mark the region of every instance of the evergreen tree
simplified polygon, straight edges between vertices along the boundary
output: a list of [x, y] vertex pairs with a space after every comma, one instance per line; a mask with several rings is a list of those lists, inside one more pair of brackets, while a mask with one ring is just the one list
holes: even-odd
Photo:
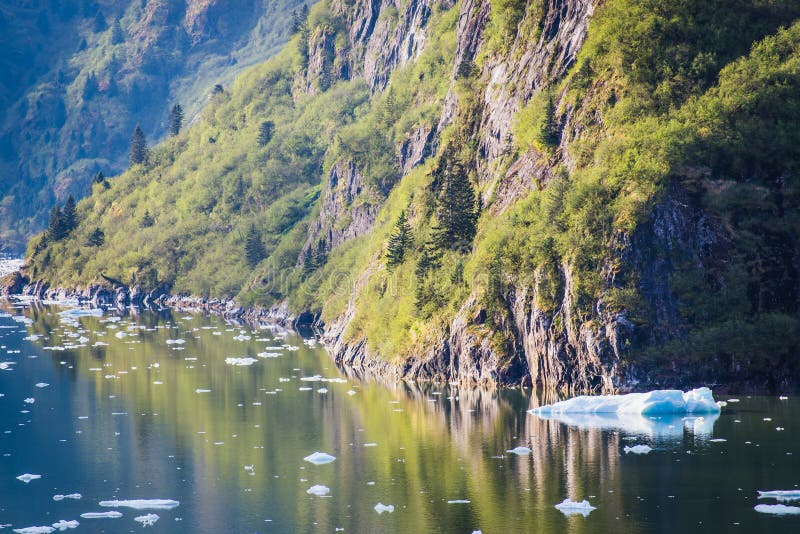
[[396, 112], [396, 100], [394, 92], [392, 87], [390, 86], [387, 92], [382, 111], [382, 122], [387, 125], [393, 124], [395, 118]]
[[58, 206], [54, 206], [51, 210], [50, 215], [47, 233], [48, 240], [53, 241], [58, 241], [66, 237], [67, 233], [62, 212]]
[[137, 125], [132, 136], [130, 148], [130, 166], [141, 164], [143, 164], [147, 161], [148, 149], [144, 135], [139, 125]]
[[168, 128], [170, 136], [174, 136], [178, 135], [182, 127], [183, 123], [184, 115], [183, 110], [180, 104], [175, 104], [172, 108], [170, 112], [169, 120], [169, 124]]
[[95, 228], [90, 234], [86, 242], [87, 246], [95, 247], [99, 247], [103, 245], [105, 241], [105, 235], [103, 231], [99, 228]]
[[82, 38], [78, 46], [77, 51], [80, 52], [84, 51], [87, 47], [88, 46], [87, 42], [85, 38]]
[[253, 224], [251, 225], [247, 233], [245, 243], [245, 254], [247, 262], [250, 267], [254, 267], [266, 257], [266, 250], [260, 235]]
[[420, 257], [415, 267], [416, 284], [415, 293], [415, 306], [421, 310], [430, 302], [435, 302], [439, 300], [434, 281], [429, 275], [430, 272], [434, 271], [440, 267], [441, 254], [437, 249], [435, 243], [428, 241], [423, 247]]
[[292, 17], [290, 27], [290, 34], [294, 34], [298, 32], [301, 26], [300, 15], [297, 9], [292, 11]]
[[120, 23], [119, 19], [116, 19], [112, 25], [111, 34], [111, 45], [121, 44], [124, 40], [124, 35]]
[[272, 138], [274, 131], [274, 123], [271, 121], [265, 121], [261, 123], [259, 129], [258, 138], [258, 142], [259, 146], [264, 146], [269, 143]]
[[146, 210], [140, 222], [140, 227], [143, 228], [147, 228], [152, 227], [155, 223], [155, 222], [152, 216], [150, 215], [149, 210]]
[[306, 252], [303, 258], [303, 262], [302, 267], [304, 277], [308, 276], [315, 268], [313, 258], [312, 251], [310, 247]]
[[78, 222], [75, 198], [70, 194], [64, 206], [61, 214], [64, 231], [67, 235], [78, 226]]
[[437, 228], [435, 228], [434, 239], [438, 248], [442, 250], [459, 248], [471, 243], [475, 235], [477, 220], [476, 198], [466, 170], [452, 150], [446, 150], [443, 156], [444, 161], [439, 170], [441, 177], [438, 181], [440, 189], [436, 207]]
[[85, 101], [89, 100], [94, 97], [98, 90], [98, 84], [94, 72], [90, 72], [87, 76], [81, 93], [82, 99]]
[[406, 256], [407, 250], [413, 245], [413, 235], [405, 211], [402, 211], [396, 222], [388, 243], [386, 255], [387, 265], [390, 269], [398, 265], [402, 264]]
[[300, 55], [303, 68], [305, 68], [308, 66], [309, 56], [309, 40], [310, 36], [309, 31], [307, 26], [304, 22], [301, 26], [299, 33], [300, 33], [297, 45], [298, 47], [298, 51]]
[[556, 112], [553, 94], [549, 92], [544, 111], [544, 116], [542, 119], [541, 128], [537, 134], [537, 140], [542, 146], [549, 147], [555, 147], [558, 143], [558, 127], [556, 123]]
[[97, 33], [105, 31], [107, 28], [107, 23], [105, 18], [102, 13], [102, 11], [98, 10], [95, 16], [93, 24], [93, 32]]

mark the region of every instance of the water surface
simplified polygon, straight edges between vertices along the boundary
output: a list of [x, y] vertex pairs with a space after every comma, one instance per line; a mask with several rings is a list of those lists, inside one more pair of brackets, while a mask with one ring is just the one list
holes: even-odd
[[[167, 312], [104, 311], [100, 316], [83, 316], [64, 307], [0, 302], [0, 502], [0, 523], [18, 528], [51, 524], [61, 519], [81, 522], [75, 532], [129, 532], [143, 528], [133, 518], [153, 512], [160, 516], [152, 532], [530, 532], [534, 533], [679, 532], [800, 532], [800, 517], [772, 517], [753, 511], [757, 501], [756, 490], [796, 490], [800, 484], [800, 404], [797, 399], [743, 397], [723, 408], [720, 418], [626, 422], [544, 421], [526, 412], [543, 402], [528, 390], [487, 391], [452, 387], [362, 382], [338, 371], [325, 351], [290, 332], [228, 323], [220, 318]], [[176, 499], [181, 505], [168, 511], [99, 507], [104, 499]], [[590, 501], [596, 508], [589, 516], [565, 516], [553, 506], [566, 498]], [[302, 460], [317, 450], [337, 457], [331, 464], [315, 465]], [[119, 519], [82, 519], [83, 512], [122, 511]], [[646, 455], [624, 454], [625, 445], [647, 444], [655, 450]], [[226, 358], [253, 358], [254, 364], [243, 366], [226, 363]], [[326, 496], [306, 493], [315, 484], [330, 488]], [[26, 473], [42, 475], [26, 485], [15, 477]], [[379, 503], [394, 506], [394, 512], [379, 514], [373, 508]], [[83, 498], [54, 501], [53, 495], [79, 493]], [[533, 451], [521, 456], [506, 452], [521, 445]]]

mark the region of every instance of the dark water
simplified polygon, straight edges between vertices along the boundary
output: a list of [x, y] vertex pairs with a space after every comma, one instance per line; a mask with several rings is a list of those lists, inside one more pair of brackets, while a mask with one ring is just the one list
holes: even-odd
[[[541, 420], [525, 411], [541, 403], [530, 391], [491, 391], [364, 382], [340, 374], [323, 349], [306, 346], [298, 336], [226, 323], [218, 318], [152, 312], [124, 316], [108, 311], [101, 317], [62, 317], [60, 307], [14, 307], [0, 303], [0, 368], [0, 446], [0, 523], [18, 528], [51, 524], [61, 519], [81, 522], [75, 532], [125, 532], [142, 530], [133, 518], [153, 512], [160, 516], [152, 532], [454, 532], [613, 533], [646, 532], [800, 532], [800, 516], [770, 516], [753, 511], [758, 502], [755, 490], [790, 490], [800, 486], [800, 400], [746, 397], [725, 407], [719, 419], [641, 421], [598, 427]], [[170, 511], [99, 507], [101, 499], [175, 499], [181, 504]], [[589, 500], [596, 508], [588, 517], [563, 515], [553, 507], [564, 499]], [[318, 450], [337, 457], [328, 465], [314, 465], [302, 459]], [[81, 519], [80, 513], [119, 510], [124, 516], [117, 519]], [[655, 449], [647, 455], [624, 454], [624, 445], [648, 444]], [[227, 357], [255, 358], [251, 366], [226, 365]], [[299, 380], [316, 375], [345, 379], [344, 383]], [[326, 497], [306, 493], [315, 484], [331, 488]], [[505, 452], [523, 444], [533, 451], [521, 457]], [[82, 499], [53, 501], [53, 495], [78, 492]], [[373, 509], [378, 502], [394, 506], [394, 512], [379, 514]], [[26, 484], [15, 478], [26, 472], [43, 476]], [[262, 352], [276, 352], [278, 357], [260, 358]]]

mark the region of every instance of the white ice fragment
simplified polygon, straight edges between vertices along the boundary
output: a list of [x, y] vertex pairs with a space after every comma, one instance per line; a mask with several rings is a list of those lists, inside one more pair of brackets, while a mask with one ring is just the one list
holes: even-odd
[[209, 393], [212, 391], [209, 389], [203, 389], [199, 388], [194, 391], [199, 394], [202, 393]]
[[81, 514], [80, 518], [81, 517], [85, 519], [96, 519], [109, 518], [114, 519], [119, 518], [123, 516], [123, 514], [117, 511], [109, 511], [107, 512], [90, 512]]
[[580, 514], [586, 517], [597, 507], [592, 507], [587, 499], [579, 502], [566, 499], [554, 507], [567, 516], [575, 514]]
[[40, 388], [44, 388], [49, 386], [49, 384], [48, 383], [40, 382], [35, 384], [35, 387]]
[[350, 396], [356, 395], [356, 392], [355, 391], [351, 389], [352, 390], [347, 391], [347, 394]]
[[391, 513], [395, 510], [393, 505], [385, 505], [379, 502], [374, 508], [377, 513], [381, 514], [385, 512]]
[[323, 394], [328, 393], [328, 389], [326, 388], [319, 388], [317, 391], [318, 393]]
[[119, 332], [115, 333], [115, 337], [122, 339], [126, 337], [127, 337], [128, 334], [124, 331], [117, 331]]
[[789, 399], [788, 396], [779, 396], [779, 400], [780, 400], [784, 401]]
[[371, 443], [364, 443], [363, 447], [375, 447], [378, 445], [375, 443], [369, 442]]
[[257, 354], [258, 357], [263, 358], [276, 358], [281, 356], [281, 353], [275, 352], [262, 352]]
[[778, 515], [800, 515], [800, 507], [794, 506], [789, 506], [781, 504], [772, 505], [760, 504], [754, 507], [755, 511], [762, 513]]
[[630, 447], [625, 445], [624, 450], [625, 454], [632, 453], [640, 455], [649, 454], [653, 450], [650, 446], [646, 445], [637, 445]]
[[722, 443], [727, 441], [727, 439], [723, 438], [713, 438], [715, 439], [710, 439], [709, 442], [716, 443]]
[[135, 517], [134, 520], [142, 524], [143, 527], [152, 526], [158, 521], [159, 517], [157, 514], [151, 514], [140, 516]]
[[330, 493], [330, 489], [326, 486], [322, 485], [314, 485], [307, 490], [308, 494], [319, 496], [324, 496]]
[[168, 510], [179, 506], [179, 501], [164, 499], [136, 499], [132, 500], [116, 500], [100, 501], [99, 504], [102, 507], [112, 507], [114, 508], [125, 507], [139, 510], [154, 509]]
[[54, 528], [60, 531], [65, 531], [69, 529], [74, 529], [79, 526], [79, 522], [75, 520], [68, 521], [64, 520], [59, 520], [58, 522], [51, 524]]
[[24, 399], [24, 403], [31, 404], [35, 403], [35, 398], [31, 398], [33, 397]]
[[240, 358], [233, 357], [229, 357], [225, 359], [226, 363], [230, 365], [241, 366], [249, 366], [256, 362], [257, 360], [253, 358], [248, 357]]
[[458, 500], [448, 500], [447, 503], [450, 504], [468, 504], [472, 501], [468, 500], [460, 499]]
[[304, 460], [311, 463], [316, 465], [320, 465], [327, 464], [333, 462], [336, 458], [328, 454], [321, 452], [314, 452], [314, 453], [304, 458]]
[[47, 526], [33, 526], [19, 529], [14, 529], [14, 532], [20, 534], [49, 534], [55, 531], [55, 529], [51, 527]]
[[524, 446], [518, 446], [513, 449], [505, 451], [507, 452], [519, 455], [526, 455], [531, 453], [533, 451], [529, 448]]
[[71, 499], [78, 500], [82, 498], [82, 495], [79, 493], [74, 493], [65, 495], [61, 494], [58, 494], [53, 496], [53, 500], [56, 501], [60, 501], [66, 499]]
[[28, 473], [15, 477], [19, 480], [27, 484], [31, 482], [33, 480], [39, 479], [43, 476], [35, 474], [29, 474]]
[[171, 345], [175, 344], [180, 345], [186, 344], [184, 339], [167, 339], [166, 342], [166, 344]]
[[774, 490], [770, 491], [758, 491], [758, 499], [775, 499], [779, 501], [791, 501], [800, 500], [800, 490]]

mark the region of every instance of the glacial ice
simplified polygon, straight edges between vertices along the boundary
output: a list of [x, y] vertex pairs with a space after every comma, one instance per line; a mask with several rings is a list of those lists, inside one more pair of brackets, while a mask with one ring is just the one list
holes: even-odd
[[31, 398], [33, 397], [24, 399], [24, 403], [28, 404], [32, 404], [35, 403], [35, 398]]
[[320, 496], [324, 496], [330, 493], [330, 489], [326, 486], [322, 485], [314, 485], [307, 490], [308, 494]]
[[791, 501], [800, 500], [800, 490], [774, 490], [770, 491], [758, 491], [758, 499], [775, 499], [779, 501]]
[[109, 511], [107, 512], [90, 512], [81, 514], [80, 518], [81, 517], [85, 519], [98, 519], [107, 518], [114, 519], [119, 518], [123, 516], [123, 514], [117, 511]]
[[304, 458], [304, 460], [311, 463], [316, 465], [320, 465], [327, 464], [333, 462], [336, 458], [328, 454], [321, 452], [314, 452], [314, 453]]
[[650, 446], [646, 445], [636, 445], [632, 446], [625, 446], [623, 450], [624, 450], [625, 454], [632, 453], [639, 455], [643, 455], [648, 454], [653, 450]]
[[772, 505], [760, 504], [754, 507], [755, 511], [762, 513], [778, 515], [800, 515], [800, 507], [794, 506], [789, 506], [781, 504]]
[[156, 514], [151, 514], [144, 515], [135, 517], [134, 520], [142, 524], [143, 527], [152, 526], [157, 522], [160, 517]]
[[40, 382], [35, 384], [35, 387], [40, 388], [44, 388], [49, 386], [49, 384], [48, 383]]
[[385, 512], [391, 513], [395, 510], [393, 505], [385, 505], [379, 502], [374, 508], [377, 513], [381, 514]]
[[71, 499], [78, 500], [82, 498], [82, 495], [79, 493], [74, 493], [65, 495], [61, 494], [58, 494], [53, 496], [53, 500], [56, 501], [60, 501], [66, 499]]
[[79, 526], [79, 522], [76, 520], [67, 521], [65, 520], [60, 520], [57, 522], [52, 524], [52, 527], [60, 531], [65, 531], [69, 529], [74, 529]]
[[225, 359], [226, 364], [238, 366], [249, 366], [255, 363], [257, 360], [253, 358], [247, 357], [241, 358], [233, 357], [229, 357]]
[[42, 475], [32, 474], [27, 473], [16, 477], [19, 480], [27, 484], [33, 480], [40, 479]]
[[529, 448], [524, 446], [518, 446], [513, 449], [505, 451], [507, 452], [519, 455], [526, 455], [531, 453], [533, 451]]
[[118, 508], [122, 507], [140, 510], [155, 509], [168, 510], [179, 506], [179, 501], [164, 499], [136, 499], [132, 500], [116, 500], [100, 501], [99, 504], [102, 507], [109, 507]]
[[580, 514], [586, 517], [597, 508], [592, 506], [587, 499], [579, 502], [566, 499], [555, 506], [561, 513], [567, 516], [575, 514]]
[[55, 529], [51, 527], [47, 526], [34, 526], [32, 527], [27, 527], [19, 529], [14, 529], [13, 533], [14, 532], [18, 534], [49, 534], [55, 531]]

